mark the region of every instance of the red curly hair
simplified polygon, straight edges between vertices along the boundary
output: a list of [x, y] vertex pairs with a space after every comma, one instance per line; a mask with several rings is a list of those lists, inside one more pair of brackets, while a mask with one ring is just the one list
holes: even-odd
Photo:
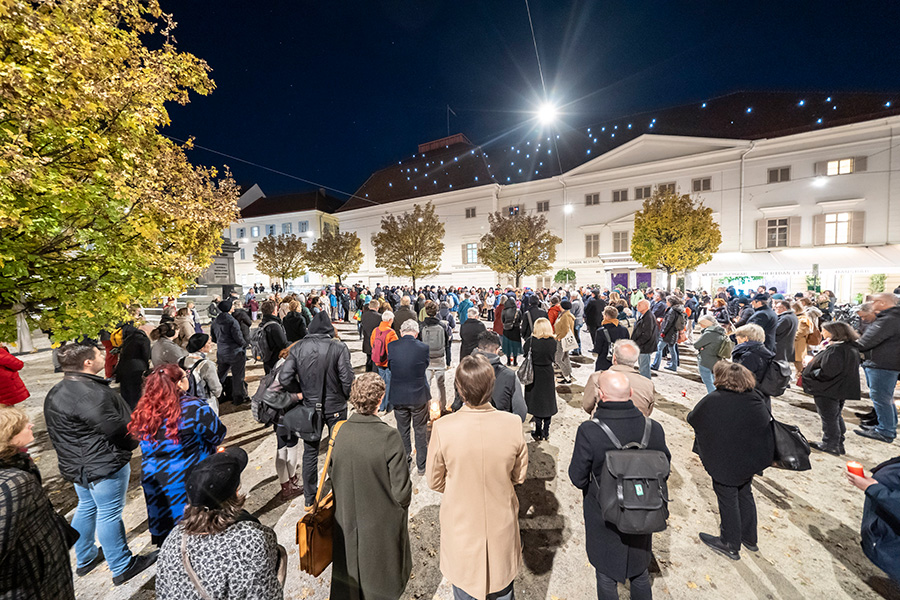
[[169, 364], [154, 369], [144, 382], [143, 393], [132, 415], [128, 428], [129, 433], [139, 441], [153, 441], [161, 427], [166, 426], [166, 438], [178, 444], [178, 427], [181, 416], [181, 399], [182, 391], [176, 386], [186, 373], [177, 365]]

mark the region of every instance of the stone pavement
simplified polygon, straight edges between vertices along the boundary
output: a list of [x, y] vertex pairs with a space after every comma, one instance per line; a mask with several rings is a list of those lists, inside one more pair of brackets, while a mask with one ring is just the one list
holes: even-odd
[[[710, 480], [691, 448], [694, 434], [683, 418], [706, 391], [697, 374], [692, 350], [683, 352], [683, 366], [677, 375], [664, 371], [654, 378], [659, 398], [653, 417], [663, 425], [672, 457], [670, 520], [668, 529], [654, 536], [653, 590], [656, 598], [790, 598], [867, 599], [900, 597], [900, 591], [861, 553], [858, 534], [864, 494], [847, 484], [841, 474], [846, 460], [857, 460], [870, 467], [897, 454], [897, 447], [848, 435], [846, 459], [814, 452], [812, 472], [794, 473], [770, 469], [754, 483], [760, 526], [760, 553], [743, 552], [741, 561], [733, 562], [708, 550], [697, 538], [698, 531], [716, 532], [718, 517]], [[585, 553], [581, 493], [569, 483], [567, 471], [577, 427], [587, 416], [579, 406], [584, 383], [593, 369], [593, 360], [575, 357], [574, 384], [557, 388], [560, 413], [552, 421], [550, 442], [530, 443], [527, 481], [518, 488], [524, 566], [516, 582], [516, 598], [527, 600], [580, 600], [596, 597], [595, 576]], [[271, 431], [254, 422], [247, 407], [223, 406], [222, 417], [229, 430], [225, 445], [241, 445], [251, 457], [241, 487], [248, 497], [247, 509], [273, 528], [290, 555], [285, 599], [328, 599], [330, 568], [316, 580], [298, 570], [294, 526], [303, 512], [302, 498], [286, 504], [273, 499], [278, 490], [273, 463], [275, 441]], [[439, 569], [440, 495], [430, 490], [419, 475], [413, 474], [414, 495], [409, 511], [414, 567], [404, 598], [449, 599], [453, 596]], [[23, 405], [35, 423], [36, 440], [32, 450], [54, 505], [70, 518], [76, 502], [71, 485], [60, 479], [41, 413], [44, 395], [61, 377], [52, 373], [47, 340], [37, 340], [40, 352], [26, 356], [23, 377], [32, 395]], [[118, 589], [113, 587], [106, 565], [75, 582], [78, 599], [154, 599], [154, 568]], [[140, 484], [140, 455], [135, 453], [124, 519], [133, 551], [150, 551], [146, 512]], [[820, 426], [811, 397], [792, 390], [772, 403], [777, 419], [799, 425], [809, 439], [820, 439]], [[350, 348], [355, 369], [362, 373], [364, 359], [354, 326], [338, 324], [338, 329]], [[867, 400], [848, 403], [844, 414], [850, 429], [856, 421], [851, 412], [869, 405]], [[248, 368], [251, 393], [262, 374], [261, 364]], [[452, 392], [452, 367], [446, 382]]]

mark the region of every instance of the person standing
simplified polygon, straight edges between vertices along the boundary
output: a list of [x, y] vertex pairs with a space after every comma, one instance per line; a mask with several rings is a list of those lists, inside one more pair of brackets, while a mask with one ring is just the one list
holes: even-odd
[[248, 400], [245, 390], [244, 382], [246, 365], [246, 346], [249, 340], [244, 335], [238, 322], [231, 314], [235, 309], [231, 299], [225, 299], [219, 305], [220, 313], [211, 327], [214, 339], [217, 344], [216, 358], [217, 362], [217, 371], [220, 382], [225, 383], [226, 374], [231, 370], [231, 397], [234, 404], [239, 405]]
[[226, 434], [226, 428], [205, 400], [187, 395], [188, 376], [178, 365], [165, 365], [157, 368], [147, 377], [142, 396], [133, 414], [127, 429], [133, 438], [140, 440], [142, 457], [142, 483], [148, 514], [148, 526], [153, 544], [160, 546], [182, 516], [187, 502], [185, 475], [193, 466], [214, 453]]
[[167, 364], [177, 364], [179, 360], [187, 354], [184, 348], [174, 342], [177, 331], [176, 327], [171, 323], [166, 322], [161, 324], [150, 333], [150, 339], [154, 342], [151, 348], [151, 360], [154, 367], [163, 366]]
[[391, 395], [390, 402], [394, 408], [397, 428], [403, 443], [408, 464], [412, 464], [412, 446], [410, 436], [410, 424], [415, 438], [417, 468], [420, 475], [424, 475], [427, 456], [427, 428], [429, 416], [430, 385], [427, 374], [431, 363], [429, 345], [417, 339], [419, 332], [418, 321], [408, 319], [401, 327], [401, 337], [388, 345], [388, 368], [391, 374]]
[[798, 319], [796, 315], [793, 311], [789, 302], [784, 300], [775, 301], [774, 310], [777, 316], [777, 321], [775, 335], [775, 359], [786, 362], [790, 364], [795, 362], [795, 354], [794, 345], [799, 325]]
[[[631, 401], [645, 417], [649, 417], [653, 410], [655, 403], [655, 387], [652, 381], [635, 372], [634, 367], [638, 359], [640, 352], [637, 346], [633, 341], [626, 339], [620, 339], [614, 343], [612, 365], [607, 371], [621, 373], [625, 375], [628, 380], [632, 390]], [[597, 371], [590, 375], [586, 383], [582, 400], [582, 407], [589, 415], [593, 415], [600, 397], [599, 392], [599, 380], [602, 373], [606, 371]]]
[[659, 332], [659, 326], [657, 320], [650, 311], [650, 302], [644, 299], [637, 302], [635, 309], [639, 315], [636, 319], [631, 338], [638, 346], [640, 350], [638, 362], [640, 374], [649, 379], [651, 378], [651, 356], [658, 346]]
[[395, 314], [388, 309], [380, 315], [381, 322], [371, 335], [370, 340], [372, 359], [379, 375], [386, 383], [386, 392], [380, 410], [385, 411], [392, 411], [391, 394], [391, 372], [388, 365], [388, 346], [399, 337], [394, 328]]
[[856, 343], [857, 348], [867, 356], [864, 365], [867, 382], [877, 418], [877, 424], [871, 429], [865, 428], [855, 429], [854, 433], [863, 437], [889, 443], [893, 442], [896, 436], [897, 412], [893, 399], [893, 395], [900, 373], [900, 308], [897, 295], [889, 293], [881, 293], [873, 296], [872, 303], [877, 316], [874, 322], [867, 328], [865, 333]]
[[592, 350], [597, 356], [595, 366], [595, 371], [601, 371], [609, 369], [612, 365], [610, 354], [611, 347], [619, 340], [628, 340], [628, 332], [618, 319], [618, 308], [611, 305], [604, 308], [603, 313], [603, 320], [600, 327], [597, 331]]
[[469, 309], [468, 319], [460, 326], [460, 337], [461, 341], [460, 345], [459, 360], [470, 355], [478, 345], [479, 336], [486, 331], [486, 326], [478, 317], [478, 310], [473, 307]]
[[522, 350], [521, 341], [521, 314], [516, 304], [515, 296], [511, 293], [505, 303], [501, 316], [503, 329], [503, 333], [501, 339], [501, 345], [503, 352], [507, 357], [507, 366], [517, 366], [517, 359]]
[[553, 365], [557, 352], [557, 342], [548, 318], [542, 318], [535, 321], [533, 335], [526, 340], [524, 349], [526, 356], [530, 351], [533, 370], [533, 381], [525, 387], [524, 395], [528, 411], [533, 416], [534, 428], [531, 434], [533, 441], [549, 440], [549, 428], [552, 417], [558, 413]]
[[759, 293], [752, 299], [751, 304], [753, 308], [753, 313], [750, 317], [747, 322], [758, 325], [763, 329], [765, 336], [765, 346], [772, 352], [776, 352], [776, 337], [777, 333], [778, 317], [769, 304], [769, 296], [764, 293]]
[[121, 346], [115, 374], [116, 380], [120, 385], [120, 393], [131, 411], [135, 408], [140, 397], [144, 375], [150, 371], [151, 349], [151, 342], [143, 328], [136, 327], [135, 323], [126, 323], [122, 329], [123, 341]]
[[803, 362], [808, 352], [808, 336], [815, 331], [816, 327], [812, 317], [807, 313], [803, 304], [797, 302], [792, 305], [792, 309], [798, 320], [798, 327], [794, 341], [794, 364], [796, 372], [798, 376], [802, 373], [804, 366]]
[[522, 303], [526, 308], [522, 308], [521, 329], [521, 338], [523, 341], [531, 337], [534, 323], [539, 319], [543, 317], [549, 320], [547, 312], [540, 307], [540, 300], [536, 295], [524, 296]]
[[188, 340], [196, 332], [194, 319], [190, 310], [186, 306], [179, 309], [176, 314], [174, 321], [174, 325], [176, 329], [176, 335], [174, 340], [177, 345], [182, 348], [186, 348]]
[[897, 516], [900, 512], [900, 457], [894, 457], [873, 468], [869, 477], [856, 475], [846, 470], [845, 475], [851, 484], [865, 492], [865, 501], [863, 509], [861, 529], [861, 546], [866, 556], [878, 567], [888, 574], [895, 583], [900, 584], [900, 554], [897, 550], [900, 539], [900, 526], [897, 522]]
[[188, 355], [180, 360], [178, 365], [187, 373], [189, 380], [193, 379], [195, 394], [198, 398], [203, 398], [214, 412], [218, 415], [219, 411], [218, 399], [222, 391], [222, 385], [219, 380], [215, 364], [206, 357], [212, 348], [209, 335], [202, 333], [196, 333], [190, 339], [187, 346]]
[[372, 333], [378, 328], [382, 321], [382, 314], [379, 313], [380, 303], [377, 299], [373, 299], [368, 304], [366, 308], [364, 308], [361, 319], [362, 349], [366, 356], [365, 372], [376, 372], [377, 369], [372, 359]]
[[[426, 471], [429, 487], [444, 495], [440, 510], [441, 538], [440, 565], [442, 573], [452, 585], [455, 600], [489, 599], [494, 600], [514, 600], [513, 581], [518, 573], [522, 559], [521, 539], [518, 521], [519, 505], [514, 485], [524, 483], [528, 462], [528, 451], [522, 435], [522, 422], [517, 416], [496, 410], [490, 403], [495, 377], [491, 365], [482, 357], [469, 356], [462, 360], [456, 370], [455, 386], [466, 404], [460, 410], [435, 422], [429, 447]], [[472, 502], [472, 498], [490, 498], [491, 502]]]
[[218, 304], [221, 300], [221, 296], [215, 295], [208, 306], [207, 311], [210, 321], [211, 322], [215, 320], [219, 313]]
[[[336, 423], [347, 418], [347, 402], [354, 377], [348, 346], [335, 337], [335, 330], [326, 312], [320, 311], [313, 319], [306, 337], [293, 345], [277, 379], [286, 392], [302, 394], [302, 403], [321, 412], [324, 422], [332, 433]], [[321, 440], [308, 441], [304, 439], [302, 477], [307, 508], [313, 505], [317, 490], [318, 458]]]
[[[524, 423], [528, 412], [521, 383], [516, 376], [515, 371], [502, 364], [499, 354], [500, 350], [500, 337], [494, 332], [485, 331], [479, 339], [478, 348], [473, 352], [472, 356], [480, 356], [488, 360], [494, 370], [495, 376], [495, 384], [492, 394], [491, 403], [496, 410], [517, 414]], [[463, 404], [462, 398], [457, 391], [452, 408], [453, 412], [459, 410]]]
[[574, 319], [571, 314], [571, 302], [564, 300], [557, 305], [560, 309], [554, 324], [553, 319], [548, 319], [554, 326], [555, 337], [557, 341], [557, 347], [555, 359], [555, 365], [560, 370], [561, 376], [559, 383], [568, 384], [572, 382], [572, 367], [568, 351], [563, 348], [563, 340], [569, 335], [574, 333]]
[[[594, 289], [584, 308], [584, 320], [589, 332], [591, 341], [595, 339], [595, 335], [597, 330], [600, 326], [603, 316], [603, 310], [607, 305], [606, 300], [600, 297], [599, 290]], [[654, 349], [655, 347], [655, 339], [654, 341]]]
[[299, 301], [295, 299], [287, 303], [288, 310], [282, 320], [287, 343], [290, 344], [299, 340], [306, 336], [307, 332], [307, 322], [300, 309], [301, 306]]
[[734, 335], [737, 342], [732, 352], [732, 361], [748, 368], [754, 376], [758, 387], [762, 382], [769, 364], [774, 358], [774, 353], [764, 345], [765, 335], [761, 327], [754, 324], [749, 324], [736, 328]]
[[[698, 368], [699, 374], [709, 393], [715, 390], [713, 371], [715, 365], [720, 359], [720, 350], [726, 338], [725, 330], [719, 325], [714, 317], [708, 314], [700, 317], [699, 322], [701, 329], [701, 335], [693, 345], [698, 352]], [[790, 348], [793, 352], [793, 337]]]
[[339, 434], [335, 436], [330, 477], [334, 496], [335, 523], [333, 541], [333, 564], [330, 598], [399, 598], [405, 590], [412, 568], [411, 550], [408, 527], [408, 509], [413, 495], [403, 443], [397, 430], [381, 420], [375, 413], [385, 392], [384, 381], [374, 373], [365, 373], [353, 382], [349, 401], [357, 411], [341, 426]]
[[264, 357], [263, 364], [266, 375], [272, 370], [279, 359], [279, 355], [282, 349], [289, 347], [284, 327], [281, 321], [276, 315], [277, 305], [273, 300], [266, 300], [261, 304], [262, 320], [259, 327], [263, 330], [267, 340], [267, 345], [269, 349], [269, 355]]
[[[631, 598], [635, 600], [648, 600], [652, 597], [651, 582], [648, 569], [652, 558], [652, 534], [638, 535], [623, 534], [603, 518], [596, 485], [591, 485], [591, 481], [598, 481], [605, 467], [606, 452], [617, 448], [598, 424], [593, 420], [582, 423], [577, 430], [572, 459], [568, 469], [569, 477], [574, 486], [582, 491], [586, 543], [589, 562], [596, 569], [598, 600], [618, 600], [617, 582], [630, 581]], [[624, 373], [606, 372], [599, 373], [597, 381], [599, 403], [594, 413], [594, 419], [607, 425], [622, 444], [640, 443], [644, 435], [647, 418], [632, 404], [629, 380]], [[647, 449], [663, 452], [671, 460], [662, 425], [652, 420]]]
[[74, 532], [63, 517], [56, 512], [41, 484], [42, 480], [40, 472], [25, 448], [34, 441], [32, 426], [23, 410], [12, 406], [1, 406], [0, 411], [0, 524], [3, 564], [0, 570], [0, 592], [5, 599], [40, 599], [75, 600], [69, 550]]
[[449, 303], [445, 301], [441, 301], [439, 307], [438, 316], [439, 320], [447, 323], [447, 338], [445, 352], [446, 365], [449, 369], [451, 361], [452, 334], [456, 327], [456, 320], [454, 315], [450, 309]]
[[411, 307], [411, 300], [409, 296], [403, 296], [400, 301], [400, 305], [393, 314], [393, 324], [392, 326], [396, 335], [400, 336], [400, 328], [403, 322], [407, 320], [416, 320], [418, 323], [418, 317]]
[[30, 394], [18, 373], [24, 366], [24, 362], [10, 354], [6, 346], [0, 345], [0, 404], [9, 405], [13, 405], [23, 401], [28, 398]]
[[584, 325], [584, 305], [580, 294], [576, 291], [572, 291], [570, 294], [570, 299], [572, 306], [571, 313], [575, 321], [574, 324], [574, 329], [576, 340], [578, 344], [577, 348], [571, 352], [574, 355], [580, 356], [582, 352], [581, 332]]
[[421, 324], [421, 340], [428, 346], [430, 361], [427, 373], [427, 382], [429, 386], [436, 380], [440, 409], [442, 413], [447, 409], [447, 401], [445, 381], [446, 369], [446, 346], [451, 336], [448, 322], [440, 320], [437, 316], [438, 312], [438, 305], [432, 300], [427, 300], [423, 309], [426, 315]]
[[[128, 547], [122, 515], [130, 473], [130, 459], [139, 442], [128, 436], [129, 408], [119, 394], [109, 388], [109, 382], [96, 374], [104, 369], [104, 355], [96, 346], [71, 343], [60, 349], [58, 358], [65, 374], [46, 396], [44, 404], [44, 416], [49, 436], [57, 455], [60, 476], [74, 484], [78, 502], [71, 526], [80, 533], [75, 548], [77, 562], [76, 575], [84, 576], [105, 559], [113, 576], [113, 585], [122, 585], [156, 562], [156, 554], [134, 556]], [[102, 550], [95, 546], [95, 537], [99, 540]]]
[[739, 560], [741, 544], [752, 552], [758, 551], [757, 513], [752, 491], [753, 476], [771, 465], [775, 449], [771, 417], [765, 397], [756, 388], [756, 379], [747, 368], [737, 363], [721, 361], [715, 365], [714, 371], [716, 390], [701, 399], [687, 417], [687, 422], [693, 427], [695, 434], [695, 449], [712, 480], [721, 520], [719, 536], [703, 533], [699, 534], [700, 540], [715, 551], [733, 560]]
[[651, 370], [658, 370], [665, 350], [669, 352], [669, 362], [664, 368], [671, 371], [676, 372], [679, 365], [678, 346], [678, 338], [686, 323], [686, 318], [683, 306], [678, 298], [673, 295], [665, 299], [669, 309], [665, 311], [660, 331], [661, 338], [659, 341], [656, 355], [651, 366]]

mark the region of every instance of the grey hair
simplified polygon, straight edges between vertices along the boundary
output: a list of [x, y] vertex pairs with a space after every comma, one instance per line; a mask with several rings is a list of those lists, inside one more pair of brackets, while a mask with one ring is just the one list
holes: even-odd
[[419, 334], [419, 326], [418, 322], [414, 319], [408, 319], [402, 323], [400, 327], [400, 331], [401, 335], [409, 333]]
[[472, 307], [467, 310], [467, 317], [470, 318], [474, 318], [472, 319], [478, 318], [480, 313], [478, 309], [474, 307]]
[[640, 349], [636, 343], [630, 340], [625, 339], [619, 340], [614, 343], [614, 357], [617, 364], [628, 366], [633, 366], [637, 361], [640, 354]]
[[381, 318], [382, 322], [386, 322], [393, 321], [393, 320], [395, 316], [393, 312], [389, 310], [388, 310], [383, 313], [382, 314]]
[[710, 315], [706, 314], [705, 314], [698, 319], [698, 323], [707, 323], [714, 324], [716, 323], [716, 319]]
[[765, 342], [765, 332], [758, 324], [749, 323], [738, 328], [734, 331], [734, 335], [747, 338], [750, 341]]

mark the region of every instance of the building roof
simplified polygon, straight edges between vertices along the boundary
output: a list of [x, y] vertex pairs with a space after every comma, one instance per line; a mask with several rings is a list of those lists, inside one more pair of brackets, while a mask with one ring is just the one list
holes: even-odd
[[418, 146], [418, 152], [374, 173], [339, 210], [340, 212], [493, 183], [505, 185], [548, 178], [568, 171], [646, 133], [712, 138], [751, 139], [771, 138], [843, 125], [900, 114], [900, 94], [865, 93], [737, 92], [707, 100], [596, 123], [588, 126], [551, 133], [533, 130], [526, 135], [514, 132], [485, 144], [475, 145], [460, 134]]
[[333, 196], [329, 195], [322, 189], [312, 191], [259, 198], [247, 206], [241, 209], [242, 218], [249, 218], [312, 210], [316, 210], [328, 213], [334, 213], [342, 205], [343, 201]]

